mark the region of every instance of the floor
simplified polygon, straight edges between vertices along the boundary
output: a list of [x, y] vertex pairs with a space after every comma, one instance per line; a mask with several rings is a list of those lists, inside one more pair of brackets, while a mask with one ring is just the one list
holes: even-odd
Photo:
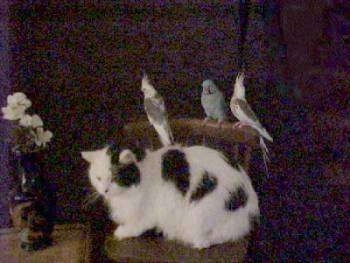
[[[350, 208], [349, 204], [350, 192], [350, 168], [345, 156], [349, 154], [348, 127], [336, 127], [329, 124], [333, 118], [316, 115], [311, 115], [305, 114], [285, 114], [288, 118], [283, 127], [284, 131], [274, 143], [274, 159], [271, 165], [271, 177], [262, 179], [256, 187], [260, 197], [260, 205], [263, 216], [260, 231], [255, 234], [254, 242], [249, 249], [249, 258], [256, 262], [261, 261], [265, 262], [272, 259], [279, 261], [330, 262], [345, 262], [350, 257], [349, 240], [346, 234], [350, 232], [349, 225]], [[338, 123], [345, 123], [345, 118], [343, 122], [338, 119]]]
[[90, 262], [90, 246], [87, 226], [66, 224], [64, 225], [56, 225], [52, 236], [53, 238], [53, 245], [41, 250], [33, 252], [26, 252], [20, 248], [20, 231], [13, 228], [9, 229], [1, 229], [0, 236], [0, 245], [1, 255], [0, 262], [13, 263], [55, 263], [53, 262], [62, 263], [71, 263]]

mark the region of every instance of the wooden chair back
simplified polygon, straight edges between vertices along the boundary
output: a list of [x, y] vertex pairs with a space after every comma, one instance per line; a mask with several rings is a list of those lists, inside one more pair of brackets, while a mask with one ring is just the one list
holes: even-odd
[[[204, 145], [218, 150], [222, 152], [233, 162], [237, 162], [245, 169], [248, 174], [249, 171], [252, 151], [258, 148], [258, 138], [257, 133], [253, 129], [245, 127], [243, 128], [232, 128], [232, 123], [223, 123], [220, 128], [215, 122], [209, 122], [204, 126], [202, 120], [194, 119], [178, 119], [169, 121], [175, 138], [175, 142], [185, 146], [198, 145]], [[160, 141], [154, 128], [147, 120], [143, 121], [131, 122], [124, 126], [122, 139], [127, 146], [130, 143], [135, 143], [139, 146], [151, 149], [156, 149], [161, 147]]]

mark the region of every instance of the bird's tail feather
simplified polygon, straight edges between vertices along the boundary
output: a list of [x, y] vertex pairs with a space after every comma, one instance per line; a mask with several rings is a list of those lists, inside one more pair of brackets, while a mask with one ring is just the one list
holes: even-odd
[[262, 137], [263, 137], [271, 142], [273, 142], [273, 138], [272, 137], [267, 131], [265, 128], [263, 128], [259, 130]]
[[169, 132], [171, 143], [172, 144], [174, 144], [175, 140], [174, 142], [174, 137], [172, 132], [170, 128], [169, 130]]
[[155, 126], [155, 128], [158, 134], [162, 144], [164, 145], [162, 146], [168, 146], [173, 144], [174, 142], [174, 140], [172, 132], [169, 125], [168, 124], [166, 125], [160, 125]]
[[174, 144], [174, 137], [170, 126], [167, 122], [166, 129], [169, 137], [170, 143], [170, 144]]
[[266, 129], [259, 124], [259, 125], [253, 123], [252, 125], [251, 123], [251, 127], [258, 131], [260, 135], [261, 136], [271, 142], [273, 142], [273, 140], [272, 136], [268, 133]]
[[268, 165], [267, 167], [267, 162], [270, 162], [269, 153], [269, 151], [266, 145], [262, 136], [260, 136], [260, 147], [262, 152], [263, 158], [264, 163], [267, 175], [269, 176]]

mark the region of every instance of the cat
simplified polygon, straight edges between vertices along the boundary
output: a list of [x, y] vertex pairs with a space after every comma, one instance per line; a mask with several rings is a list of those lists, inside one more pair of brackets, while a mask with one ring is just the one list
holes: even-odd
[[222, 153], [207, 147], [201, 146], [182, 147], [178, 145], [161, 148], [153, 152], [149, 151], [142, 155], [137, 155], [132, 151], [128, 149], [121, 151], [119, 155], [108, 147], [90, 152], [82, 152], [83, 159], [90, 163], [89, 176], [92, 186], [103, 196], [110, 208], [111, 219], [119, 224], [114, 233], [115, 237], [119, 240], [140, 235], [146, 231], [155, 228], [162, 232], [166, 239], [179, 241], [198, 249], [206, 248], [213, 245], [240, 239], [249, 233], [253, 226], [253, 220], [259, 217], [258, 197], [252, 186], [250, 179], [239, 165], [231, 166]]
[[54, 228], [55, 212], [55, 195], [53, 190], [44, 174], [44, 170], [41, 169], [41, 160], [34, 153], [18, 160], [17, 161], [19, 164], [15, 179], [16, 183], [15, 187], [11, 190], [10, 199], [10, 213], [13, 226], [20, 230], [21, 230], [20, 238], [21, 242], [21, 248], [27, 251], [37, 250], [42, 249], [52, 244], [52, 233]]

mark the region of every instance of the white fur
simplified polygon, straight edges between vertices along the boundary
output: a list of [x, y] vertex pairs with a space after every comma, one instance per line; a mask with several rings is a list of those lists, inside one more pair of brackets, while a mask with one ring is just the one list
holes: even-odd
[[89, 177], [91, 184], [97, 191], [101, 195], [105, 197], [110, 186], [111, 182], [111, 157], [107, 153], [108, 147], [94, 151], [86, 152], [81, 153], [83, 159], [90, 163], [89, 172]]
[[127, 149], [125, 150], [124, 150], [120, 153], [119, 158], [119, 162], [123, 164], [129, 164], [137, 161], [136, 160], [136, 159], [134, 155], [131, 150]]
[[[115, 182], [110, 184], [108, 193], [104, 195], [111, 209], [111, 218], [120, 225], [115, 231], [115, 238], [122, 239], [141, 235], [145, 231], [155, 227], [161, 231], [167, 239], [174, 239], [190, 245], [195, 248], [204, 248], [216, 244], [239, 239], [249, 233], [251, 229], [250, 216], [259, 215], [258, 199], [249, 179], [243, 169], [236, 170], [226, 162], [224, 157], [218, 151], [202, 146], [184, 147], [173, 146], [162, 148], [154, 152], [148, 152], [144, 160], [136, 163], [141, 172], [141, 181], [139, 185], [127, 188], [118, 186]], [[184, 152], [189, 163], [191, 175], [189, 190], [184, 197], [172, 182], [162, 180], [161, 172], [161, 157], [168, 149], [179, 149]], [[218, 183], [216, 189], [199, 200], [190, 202], [190, 196], [201, 180], [204, 170], [217, 178]], [[229, 199], [230, 194], [239, 186], [243, 187], [248, 196], [247, 204], [234, 211], [226, 211], [225, 206], [225, 200]], [[110, 182], [110, 174], [105, 167], [110, 167], [110, 158], [96, 158], [91, 162], [90, 175], [91, 182], [97, 182], [91, 178], [98, 174], [105, 173], [106, 182]], [[105, 187], [92, 184], [98, 189]]]

